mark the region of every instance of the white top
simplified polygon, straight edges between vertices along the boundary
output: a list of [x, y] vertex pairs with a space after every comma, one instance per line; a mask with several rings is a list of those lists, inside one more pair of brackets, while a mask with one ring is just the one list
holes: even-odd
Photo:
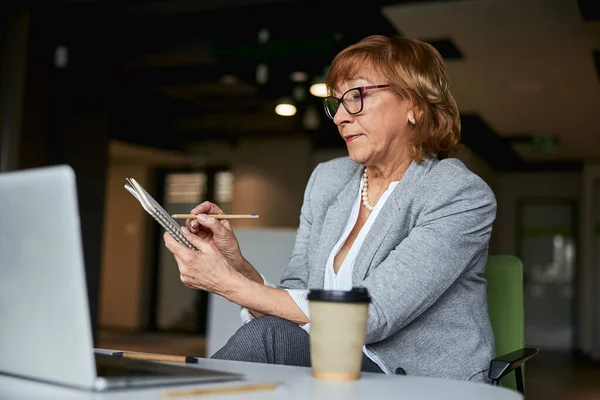
[[[342, 235], [332, 250], [327, 261], [324, 282], [324, 290], [351, 290], [353, 286], [352, 279], [355, 260], [364, 241], [375, 220], [381, 209], [398, 183], [398, 181], [392, 182], [380, 198], [375, 206], [351, 247], [336, 275], [334, 271], [334, 258], [344, 244], [357, 221], [362, 201], [362, 193], [363, 181], [361, 180], [357, 198]], [[307, 297], [309, 290], [286, 289], [292, 298], [310, 321], [309, 308], [309, 304]], [[368, 346], [363, 346], [363, 352], [386, 373], [389, 374], [390, 372], [376, 354], [371, 351]], [[245, 324], [255, 318], [246, 308], [242, 308], [241, 317]], [[310, 323], [301, 326], [307, 333], [310, 332]], [[267, 286], [276, 287], [271, 283], [263, 278]]]

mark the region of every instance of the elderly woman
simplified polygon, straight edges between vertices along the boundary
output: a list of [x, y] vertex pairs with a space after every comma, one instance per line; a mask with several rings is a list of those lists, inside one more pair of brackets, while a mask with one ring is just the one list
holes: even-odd
[[307, 294], [310, 289], [350, 290], [354, 286], [367, 288], [372, 299], [369, 309], [362, 370], [482, 381], [494, 351], [494, 339], [487, 308], [484, 272], [496, 206], [494, 195], [486, 183], [448, 154], [457, 148], [460, 138], [459, 112], [450, 90], [442, 58], [431, 45], [401, 37], [371, 36], [343, 50], [333, 60], [326, 83], [331, 96], [324, 99], [325, 111], [346, 143], [349, 156], [320, 164], [313, 171], [306, 188], [294, 250], [278, 286], [268, 283], [242, 255], [230, 225], [205, 215], [223, 212], [214, 204], [204, 202], [191, 211], [199, 217], [187, 223], [184, 233], [201, 252], [193, 252], [165, 234], [166, 245], [175, 255], [184, 285], [218, 294], [241, 306], [244, 325], [213, 358], [265, 363], [310, 366], [309, 338], [310, 322]]

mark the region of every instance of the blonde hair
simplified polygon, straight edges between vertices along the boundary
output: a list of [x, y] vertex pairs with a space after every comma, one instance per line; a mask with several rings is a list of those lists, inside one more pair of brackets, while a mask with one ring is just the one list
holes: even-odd
[[333, 60], [326, 81], [326, 85], [330, 94], [341, 82], [353, 79], [363, 67], [370, 67], [383, 76], [388, 82], [377, 82], [373, 84], [387, 84], [403, 98], [411, 101], [416, 111], [415, 116], [416, 122], [411, 140], [413, 158], [421, 162], [424, 156], [443, 158], [460, 148], [460, 120], [458, 106], [450, 91], [447, 75], [442, 57], [433, 46], [427, 43], [399, 36], [389, 38], [384, 36], [372, 35], [342, 50]]

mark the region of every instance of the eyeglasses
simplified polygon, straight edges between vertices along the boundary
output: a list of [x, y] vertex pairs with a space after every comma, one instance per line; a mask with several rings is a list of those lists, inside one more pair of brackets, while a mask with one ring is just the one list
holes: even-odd
[[339, 98], [332, 96], [325, 97], [323, 101], [326, 114], [330, 119], [334, 119], [341, 103], [349, 114], [357, 114], [361, 112], [363, 108], [363, 95], [365, 90], [387, 87], [391, 85], [386, 84], [384, 85], [380, 85], [366, 86], [349, 89]]

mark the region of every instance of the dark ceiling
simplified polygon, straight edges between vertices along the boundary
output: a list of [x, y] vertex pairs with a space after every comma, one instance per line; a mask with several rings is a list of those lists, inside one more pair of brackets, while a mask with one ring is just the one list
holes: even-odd
[[[37, 2], [33, 9], [40, 15], [53, 14], [46, 26], [58, 42], [69, 46], [69, 59], [85, 58], [88, 64], [98, 66], [94, 72], [86, 72], [69, 81], [73, 85], [85, 85], [103, 74], [110, 76], [103, 82], [110, 86], [110, 117], [112, 138], [160, 148], [186, 150], [191, 144], [208, 139], [235, 141], [242, 137], [309, 135], [315, 148], [345, 147], [335, 128], [323, 115], [320, 99], [307, 93], [311, 81], [324, 73], [334, 55], [346, 46], [372, 34], [401, 34], [381, 14], [380, 7], [401, 1], [375, 1], [351, 3], [288, 0], [148, 1], [71, 0], [45, 3], [42, 9]], [[552, 169], [577, 168], [578, 164], [536, 165], [523, 162], [506, 141], [497, 135], [476, 115], [463, 116], [463, 141], [498, 169]], [[304, 100], [297, 100], [298, 113], [293, 118], [275, 115], [274, 106], [279, 98], [291, 96], [296, 85], [302, 87], [306, 95]], [[447, 60], [465, 57], [449, 38], [437, 38], [431, 42]], [[316, 109], [321, 121], [318, 127], [306, 129], [302, 121], [308, 109]], [[268, 65], [268, 82], [257, 84], [256, 73], [258, 64]], [[290, 73], [303, 70], [310, 78], [304, 83], [291, 82]], [[258, 38], [261, 30], [268, 30], [269, 40], [262, 44]]]
[[[159, 2], [139, 3], [114, 8], [110, 14], [113, 19], [112, 34], [121, 38], [116, 49], [122, 68], [119, 86], [121, 105], [115, 109], [126, 110], [117, 116], [120, 139], [131, 140], [142, 120], [169, 133], [169, 143], [176, 147], [185, 147], [187, 143], [204, 139], [235, 140], [240, 137], [303, 134], [312, 135], [318, 148], [344, 145], [332, 125], [323, 119], [320, 99], [307, 93], [313, 79], [323, 75], [333, 56], [344, 47], [374, 33], [390, 35], [397, 33], [380, 13], [381, 3], [372, 2], [362, 6], [358, 16], [356, 10], [333, 3], [329, 7], [315, 1], [278, 1], [272, 2], [226, 1], [213, 8], [191, 7], [204, 2], [174, 2], [187, 6], [176, 9]], [[281, 117], [274, 113], [274, 105], [281, 97], [291, 97], [296, 86], [304, 88], [305, 100], [295, 100], [298, 113], [293, 117]], [[302, 116], [311, 105], [317, 109], [323, 121], [318, 129], [308, 130], [303, 127]], [[256, 82], [257, 67], [260, 63], [268, 67], [268, 81], [262, 85]], [[159, 135], [142, 135], [145, 144], [165, 146]], [[308, 81], [295, 84], [289, 75], [296, 70], [307, 74]], [[260, 30], [267, 30], [269, 38], [264, 44], [258, 40]], [[159, 116], [160, 121], [148, 121], [148, 115]], [[225, 76], [235, 80], [229, 83], [222, 82]]]

